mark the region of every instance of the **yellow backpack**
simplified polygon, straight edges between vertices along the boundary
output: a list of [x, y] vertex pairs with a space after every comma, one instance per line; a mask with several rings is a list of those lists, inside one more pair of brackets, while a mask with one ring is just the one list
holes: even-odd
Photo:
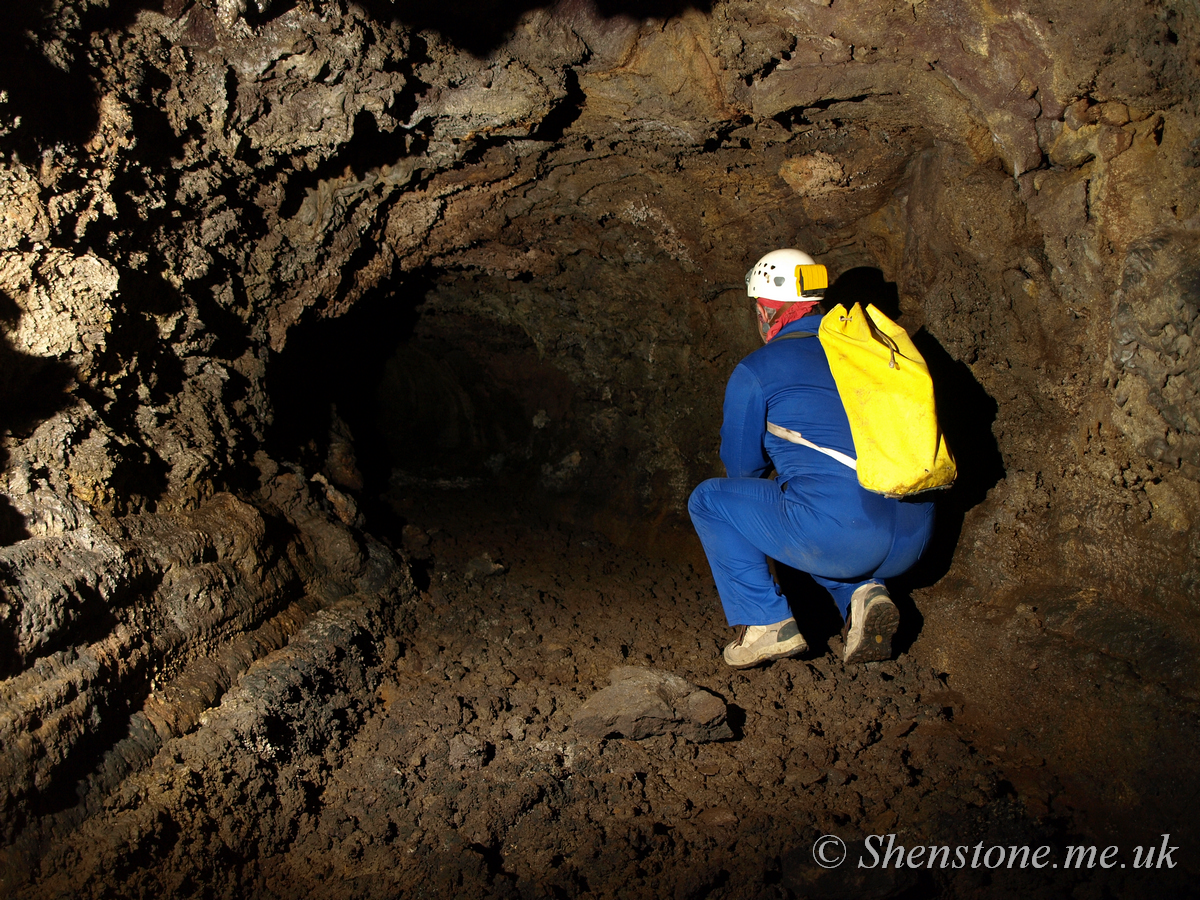
[[795, 432], [768, 423], [768, 431], [787, 440], [808, 445], [856, 469], [859, 483], [866, 489], [895, 498], [953, 485], [957, 468], [937, 421], [932, 382], [927, 364], [905, 331], [871, 304], [864, 311], [858, 302], [848, 309], [838, 304], [822, 318], [818, 333], [849, 421], [857, 459], [812, 444]]

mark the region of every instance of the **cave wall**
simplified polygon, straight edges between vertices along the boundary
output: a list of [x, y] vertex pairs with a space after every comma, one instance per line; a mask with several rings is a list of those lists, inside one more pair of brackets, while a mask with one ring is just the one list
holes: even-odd
[[[544, 411], [529, 463], [548, 492], [588, 497], [587, 514], [610, 524], [679, 521], [690, 487], [719, 470], [716, 437], [724, 378], [756, 341], [741, 274], [766, 249], [803, 246], [840, 274], [872, 266], [896, 289], [903, 322], [938, 363], [964, 481], [945, 505], [951, 545], [917, 586], [952, 613], [988, 597], [1043, 606], [1038, 623], [1133, 666], [1141, 677], [1194, 697], [1200, 456], [1197, 413], [1200, 136], [1196, 22], [1170, 3], [1070, 5], [1056, 2], [763, 5], [736, 1], [673, 6], [646, 20], [625, 5], [479, 6], [474, 20], [383, 3], [45, 0], [28, 5], [0, 49], [0, 298], [3, 334], [4, 471], [0, 479], [3, 789], [7, 841], [67, 804], [77, 772], [134, 766], [168, 736], [188, 731], [249, 664], [238, 642], [261, 632], [261, 654], [371, 574], [384, 549], [362, 532], [351, 478], [270, 436], [280, 404], [270, 369], [301, 337], [312, 343], [359, 304], [415, 304], [393, 286], [413, 278], [428, 286], [415, 313], [444, 337], [463, 319], [502, 331], [555, 380], [554, 403], [539, 402], [537, 382], [514, 388], [524, 413]], [[926, 652], [971, 687], [970, 660], [947, 617], [929, 624]], [[328, 440], [329, 410], [310, 409], [314, 436]], [[157, 737], [126, 753], [120, 741], [152, 730]]]

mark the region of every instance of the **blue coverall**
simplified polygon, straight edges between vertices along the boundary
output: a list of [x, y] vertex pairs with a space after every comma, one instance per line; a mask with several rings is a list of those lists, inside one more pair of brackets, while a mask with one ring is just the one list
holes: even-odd
[[[768, 557], [805, 572], [830, 593], [846, 619], [852, 594], [859, 586], [901, 574], [918, 561], [933, 531], [933, 502], [892, 499], [860, 487], [854, 470], [814, 449], [786, 441], [765, 431], [767, 421], [798, 432], [815, 444], [856, 456], [848, 421], [818, 337], [782, 339], [793, 331], [817, 332], [821, 317], [816, 313], [784, 326], [776, 337], [741, 361], [728, 381], [724, 404], [720, 454], [729, 476], [701, 482], [689, 499], [689, 513], [708, 558], [729, 625], [769, 625], [789, 618], [792, 612], [770, 574]], [[773, 467], [777, 474], [772, 480], [763, 477]]]

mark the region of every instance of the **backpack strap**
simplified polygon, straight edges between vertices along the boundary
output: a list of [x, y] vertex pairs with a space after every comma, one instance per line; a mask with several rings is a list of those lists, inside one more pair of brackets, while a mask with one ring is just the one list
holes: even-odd
[[775, 436], [793, 443], [809, 447], [820, 452], [857, 471], [857, 461], [851, 457], [839, 451], [819, 446], [802, 437], [800, 433], [767, 421], [766, 427], [768, 432]]
[[[775, 436], [793, 443], [805, 446], [818, 451], [830, 457], [854, 470], [857, 470], [857, 463], [855, 459], [839, 451], [819, 446], [802, 437], [800, 433], [767, 421], [767, 431]], [[799, 331], [781, 335], [773, 339], [774, 341], [800, 338], [818, 337], [817, 332]]]

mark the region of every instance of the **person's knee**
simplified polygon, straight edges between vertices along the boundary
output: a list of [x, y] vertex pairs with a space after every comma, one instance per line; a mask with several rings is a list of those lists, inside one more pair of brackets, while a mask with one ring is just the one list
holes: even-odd
[[720, 480], [713, 478], [700, 483], [691, 493], [688, 503], [688, 510], [693, 519], [710, 511], [707, 501], [709, 496], [716, 487]]

